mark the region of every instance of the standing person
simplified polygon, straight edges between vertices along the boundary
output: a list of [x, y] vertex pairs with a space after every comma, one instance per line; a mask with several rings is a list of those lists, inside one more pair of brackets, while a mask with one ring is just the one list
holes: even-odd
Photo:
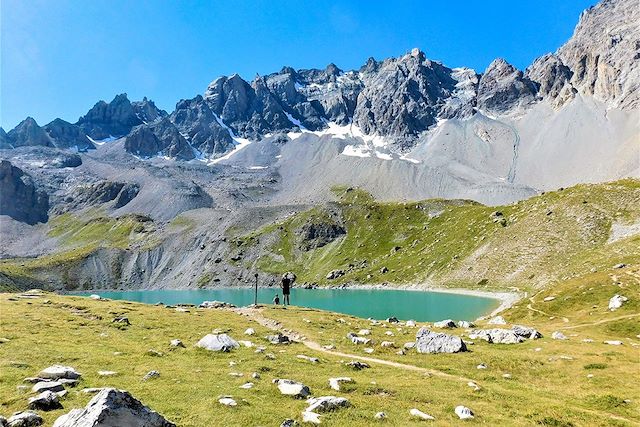
[[290, 305], [290, 289], [294, 282], [295, 282], [296, 278], [295, 274], [291, 272], [288, 272], [283, 275], [281, 282], [281, 286], [283, 295], [283, 303], [286, 305]]

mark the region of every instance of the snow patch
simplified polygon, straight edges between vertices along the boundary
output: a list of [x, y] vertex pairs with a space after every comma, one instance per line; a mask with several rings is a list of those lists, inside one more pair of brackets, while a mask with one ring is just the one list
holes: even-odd
[[102, 145], [106, 143], [114, 141], [118, 139], [119, 139], [119, 137], [115, 137], [111, 135], [108, 137], [100, 140], [96, 140], [92, 138], [87, 135], [87, 138], [93, 143], [98, 145]]
[[285, 112], [286, 115], [289, 121], [293, 124], [297, 126], [303, 131], [307, 130], [304, 126], [299, 120], [295, 118], [289, 113]]
[[248, 169], [251, 170], [261, 170], [266, 169], [269, 167], [267, 166], [249, 166]]

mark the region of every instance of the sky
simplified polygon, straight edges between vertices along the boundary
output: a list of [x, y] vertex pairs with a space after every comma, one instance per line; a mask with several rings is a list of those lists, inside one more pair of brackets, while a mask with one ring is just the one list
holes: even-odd
[[57, 117], [74, 122], [99, 100], [110, 101], [116, 94], [126, 92], [132, 101], [148, 97], [170, 113], [178, 100], [201, 94], [215, 77], [237, 73], [249, 81], [256, 75], [279, 71], [285, 64], [297, 68], [323, 68], [332, 61], [343, 70], [358, 69], [370, 56], [379, 59], [402, 55], [417, 46], [431, 59], [440, 61], [449, 67], [468, 66], [481, 73], [495, 57], [501, 57], [523, 70], [538, 56], [554, 51], [570, 37], [582, 10], [594, 4], [595, 0], [492, 0], [483, 2], [416, 0], [323, 1], [253, 0], [249, 1], [155, 0], [0, 0], [0, 125], [7, 131], [29, 115], [42, 126]]

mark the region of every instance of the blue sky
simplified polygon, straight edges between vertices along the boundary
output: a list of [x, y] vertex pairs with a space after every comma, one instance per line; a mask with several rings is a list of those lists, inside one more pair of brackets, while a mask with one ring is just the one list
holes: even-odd
[[29, 115], [43, 125], [57, 117], [74, 122], [100, 99], [111, 100], [116, 93], [126, 92], [132, 100], [148, 96], [164, 109], [172, 111], [177, 101], [203, 93], [208, 83], [218, 76], [238, 73], [247, 79], [279, 70], [284, 64], [299, 68], [322, 68], [332, 61], [345, 70], [357, 68], [371, 56], [377, 59], [401, 55], [415, 47], [421, 48], [429, 58], [441, 61], [448, 66], [470, 66], [480, 73], [495, 58], [501, 56], [522, 70], [538, 56], [555, 50], [570, 37], [581, 11], [594, 4], [596, 0], [536, 0], [471, 2], [459, 1], [288, 1], [108, 0], [1, 0], [0, 124], [7, 130]]

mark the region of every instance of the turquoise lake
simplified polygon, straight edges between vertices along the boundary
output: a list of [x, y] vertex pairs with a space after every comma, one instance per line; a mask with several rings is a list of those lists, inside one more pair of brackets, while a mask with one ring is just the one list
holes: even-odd
[[[291, 296], [292, 305], [321, 309], [365, 318], [384, 319], [394, 316], [401, 320], [436, 321], [445, 319], [464, 320], [473, 320], [492, 311], [499, 306], [499, 301], [491, 298], [437, 292], [377, 289], [303, 289], [293, 288]], [[167, 305], [184, 304], [199, 304], [205, 301], [217, 300], [241, 306], [252, 304], [254, 300], [254, 290], [250, 288], [218, 288], [220, 289], [176, 290], [155, 290], [90, 292], [106, 298], [153, 304], [161, 302]], [[281, 295], [278, 288], [258, 288], [258, 304], [271, 304], [276, 293]]]

